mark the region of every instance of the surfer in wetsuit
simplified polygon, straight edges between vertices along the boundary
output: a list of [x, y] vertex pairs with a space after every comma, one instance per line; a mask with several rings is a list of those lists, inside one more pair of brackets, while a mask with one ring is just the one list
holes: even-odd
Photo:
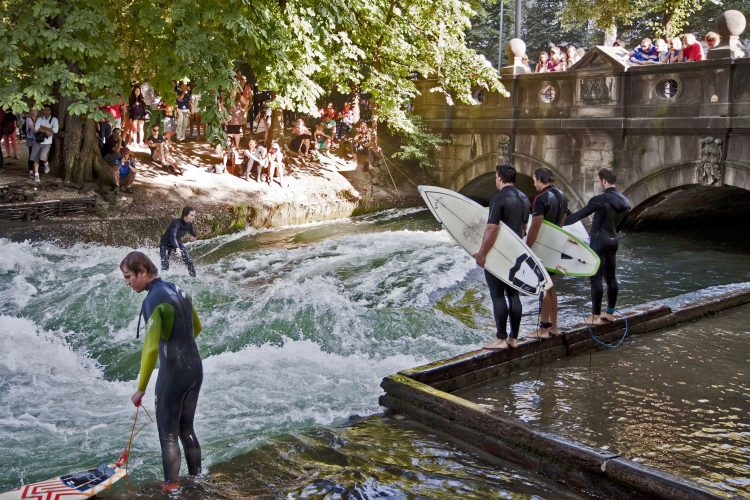
[[184, 245], [180, 240], [186, 234], [190, 234], [195, 240], [196, 234], [193, 224], [195, 216], [195, 210], [189, 206], [185, 206], [182, 211], [182, 216], [178, 219], [174, 219], [161, 238], [160, 245], [161, 271], [165, 271], [169, 269], [169, 260], [173, 252], [176, 252], [177, 256], [182, 258], [183, 261], [188, 269], [189, 275], [195, 277], [196, 273], [193, 263]]
[[155, 390], [156, 418], [162, 453], [162, 459], [165, 481], [163, 489], [173, 489], [179, 486], [177, 482], [181, 461], [178, 439], [182, 442], [190, 476], [201, 473], [201, 449], [193, 428], [194, 417], [203, 376], [202, 364], [195, 338], [200, 332], [202, 327], [189, 295], [175, 285], [159, 279], [157, 268], [145, 254], [136, 251], [130, 253], [121, 261], [120, 268], [127, 284], [136, 292], [148, 291], [147, 295], [143, 302], [139, 319], [139, 329], [141, 316], [150, 324], [145, 337], [138, 388], [131, 398], [134, 406], [140, 406], [158, 356], [159, 367]]
[[[480, 249], [474, 256], [478, 267], [484, 267], [487, 255], [497, 239], [500, 221], [504, 223], [513, 231], [521, 237], [525, 234], [526, 224], [530, 210], [530, 205], [527, 197], [514, 186], [516, 171], [512, 165], [504, 164], [496, 166], [496, 186], [499, 191], [491, 199], [488, 219]], [[485, 345], [484, 349], [506, 349], [510, 347], [516, 348], [522, 312], [522, 306], [520, 301], [519, 292], [485, 270], [485, 275], [493, 305], [493, 313], [496, 324], [496, 335], [497, 339]], [[510, 336], [508, 336], [506, 323], [510, 317]]]
[[[590, 199], [585, 207], [566, 218], [565, 225], [570, 225], [594, 213], [590, 234], [591, 240], [590, 246], [600, 258], [601, 264], [596, 273], [590, 278], [592, 299], [592, 314], [586, 322], [592, 324], [600, 324], [606, 321], [614, 321], [614, 314], [619, 287], [616, 277], [616, 254], [618, 247], [618, 238], [617, 233], [620, 224], [631, 209], [631, 205], [628, 199], [616, 189], [616, 175], [614, 171], [606, 167], [598, 171], [599, 184], [604, 192]], [[606, 313], [601, 312], [603, 294], [602, 277], [606, 280], [608, 305]]]
[[[556, 187], [552, 185], [553, 175], [549, 169], [543, 167], [535, 170], [532, 177], [535, 189], [540, 193], [532, 201], [532, 216], [527, 238], [527, 246], [531, 247], [536, 240], [541, 225], [544, 220], [560, 226], [568, 213], [568, 202], [564, 194]], [[553, 281], [551, 288], [544, 293], [541, 309], [539, 329], [526, 335], [527, 338], [539, 338], [546, 339], [553, 335], [559, 335], [557, 320], [557, 296]], [[553, 271], [549, 271], [550, 275], [558, 274]]]

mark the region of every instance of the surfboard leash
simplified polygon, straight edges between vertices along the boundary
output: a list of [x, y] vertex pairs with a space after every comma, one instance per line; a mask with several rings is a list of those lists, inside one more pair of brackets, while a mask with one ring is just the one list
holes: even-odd
[[[135, 495], [136, 491], [129, 478], [129, 465], [130, 453], [133, 441], [144, 428], [153, 422], [153, 419], [144, 405], [137, 405], [129, 439], [121, 456], [116, 463], [117, 467], [125, 466], [125, 472], [126, 482], [131, 493], [131, 494]], [[137, 421], [138, 423], [139, 412], [142, 407], [149, 420], [143, 423], [136, 429]]]
[[590, 336], [594, 341], [608, 349], [613, 349], [619, 347], [624, 341], [628, 334], [629, 327], [628, 322], [627, 316], [624, 315], [616, 309], [613, 311], [624, 319], [624, 331], [622, 336], [616, 343], [612, 344], [607, 343], [603, 341], [599, 338], [593, 333], [592, 325], [586, 322], [585, 323]]

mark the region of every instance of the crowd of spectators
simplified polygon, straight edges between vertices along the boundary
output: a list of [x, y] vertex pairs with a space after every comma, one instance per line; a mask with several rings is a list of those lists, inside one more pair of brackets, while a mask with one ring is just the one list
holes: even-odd
[[[642, 39], [640, 45], [627, 52], [626, 43], [619, 39], [612, 45], [623, 49], [627, 62], [638, 65], [659, 64], [700, 61], [705, 59], [708, 50], [720, 44], [720, 36], [714, 32], [709, 32], [704, 37], [703, 43], [697, 40], [695, 34], [687, 33], [678, 37], [666, 38], [659, 38], [654, 42], [649, 38]], [[559, 46], [551, 45], [549, 51], [541, 52], [533, 69], [528, 66], [528, 59], [525, 55], [522, 64], [535, 73], [557, 72], [570, 70], [584, 55], [585, 51], [573, 44], [569, 44], [563, 51]]]

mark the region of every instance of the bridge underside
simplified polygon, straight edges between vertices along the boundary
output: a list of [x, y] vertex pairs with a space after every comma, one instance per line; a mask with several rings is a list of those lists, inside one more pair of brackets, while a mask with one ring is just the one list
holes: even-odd
[[659, 194], [645, 201], [635, 208], [628, 218], [626, 226], [635, 229], [706, 227], [733, 227], [737, 230], [746, 230], [750, 228], [750, 191], [732, 186], [713, 187], [700, 185], [686, 185]]

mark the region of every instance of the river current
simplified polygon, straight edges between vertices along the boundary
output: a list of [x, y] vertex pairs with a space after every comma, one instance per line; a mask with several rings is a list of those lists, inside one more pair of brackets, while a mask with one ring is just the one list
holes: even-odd
[[[204, 467], [213, 470], [191, 495], [208, 499], [235, 491], [308, 497], [357, 492], [364, 496], [482, 496], [488, 492], [550, 498], [563, 494], [543, 479], [505, 464], [490, 464], [439, 439], [411, 422], [370, 416], [379, 414], [380, 379], [396, 371], [470, 350], [490, 339], [493, 326], [483, 274], [424, 209], [388, 211], [346, 220], [269, 230], [253, 230], [189, 244], [199, 276], [191, 279], [179, 263], [161, 276], [189, 291], [205, 328], [197, 340], [204, 360], [204, 380], [195, 428], [203, 447]], [[62, 246], [52, 242], [12, 242], [1, 238], [3, 253], [0, 266], [0, 491], [62, 473], [88, 468], [117, 457], [127, 441], [135, 412], [128, 398], [135, 389], [142, 340], [134, 337], [142, 298], [125, 286], [117, 265], [131, 248], [84, 244]], [[688, 234], [632, 233], [623, 237], [619, 259], [622, 307], [714, 286], [749, 281], [748, 242]], [[145, 428], [133, 445], [131, 479], [139, 494], [149, 496], [162, 473], [155, 424]], [[575, 323], [588, 313], [588, 281], [567, 279], [559, 285], [562, 325]], [[522, 331], [533, 330], [537, 311], [534, 299], [526, 299]], [[154, 375], [145, 400], [152, 415]], [[145, 248], [146, 253], [158, 262], [158, 248]]]

